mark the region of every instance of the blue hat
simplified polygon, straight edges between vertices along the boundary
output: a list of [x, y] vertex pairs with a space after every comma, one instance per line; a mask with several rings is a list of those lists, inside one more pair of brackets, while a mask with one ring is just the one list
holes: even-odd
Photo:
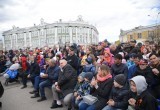
[[84, 74], [84, 78], [88, 79], [90, 82], [92, 80], [93, 76], [92, 72], [87, 72]]

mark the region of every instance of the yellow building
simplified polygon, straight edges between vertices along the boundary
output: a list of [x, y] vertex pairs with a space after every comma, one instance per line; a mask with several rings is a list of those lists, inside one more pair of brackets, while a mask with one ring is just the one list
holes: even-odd
[[144, 42], [146, 40], [158, 42], [160, 41], [160, 24], [155, 24], [157, 25], [142, 26], [136, 27], [130, 30], [120, 30], [120, 33], [119, 38], [120, 42], [128, 42], [133, 39], [134, 39], [139, 42]]

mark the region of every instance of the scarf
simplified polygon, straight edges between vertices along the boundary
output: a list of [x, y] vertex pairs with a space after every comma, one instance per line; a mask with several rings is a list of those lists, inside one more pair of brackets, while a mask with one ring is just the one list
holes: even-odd
[[107, 75], [102, 77], [98, 74], [97, 75], [97, 80], [101, 82], [102, 82], [110, 78], [112, 78], [112, 75], [110, 74]]

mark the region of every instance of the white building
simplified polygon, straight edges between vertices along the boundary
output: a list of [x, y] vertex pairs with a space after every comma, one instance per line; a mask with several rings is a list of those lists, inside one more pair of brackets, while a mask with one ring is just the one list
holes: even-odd
[[3, 32], [3, 49], [7, 50], [12, 49], [16, 49], [30, 47], [34, 48], [37, 47], [42, 47], [47, 46], [51, 47], [58, 44], [59, 45], [63, 45], [66, 43], [75, 43], [79, 45], [86, 45], [93, 44], [97, 44], [99, 40], [98, 38], [98, 34], [99, 34], [97, 30], [93, 25], [89, 25], [88, 23], [83, 21], [81, 16], [80, 15], [76, 21], [64, 22], [62, 22], [61, 18], [58, 22], [50, 24], [44, 22], [44, 21], [42, 18], [40, 25], [34, 25], [33, 27], [23, 28], [18, 28], [14, 26], [13, 25], [13, 29]]

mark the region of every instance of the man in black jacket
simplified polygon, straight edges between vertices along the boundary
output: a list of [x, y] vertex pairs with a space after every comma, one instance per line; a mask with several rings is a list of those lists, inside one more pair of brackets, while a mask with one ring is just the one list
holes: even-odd
[[159, 56], [154, 53], [151, 53], [149, 56], [151, 66], [153, 74], [153, 78], [154, 84], [152, 86], [152, 93], [156, 98], [160, 98], [160, 61], [158, 57]]
[[60, 65], [61, 71], [59, 73], [58, 82], [57, 82], [52, 86], [53, 100], [54, 98], [51, 108], [55, 108], [62, 107], [62, 103], [61, 103], [60, 99], [63, 99], [64, 100], [64, 104], [69, 106], [73, 92], [75, 86], [77, 81], [77, 75], [75, 71], [72, 67], [71, 65], [67, 64], [67, 61], [63, 59], [64, 60], [60, 60]]
[[70, 46], [69, 49], [69, 54], [66, 59], [68, 64], [70, 64], [76, 71], [78, 68], [78, 58], [75, 54], [75, 48], [72, 46]]
[[113, 77], [119, 74], [124, 74], [127, 79], [128, 71], [128, 67], [124, 64], [122, 62], [122, 55], [118, 54], [117, 54], [113, 57], [115, 58], [115, 62], [112, 66], [111, 69], [111, 73]]

